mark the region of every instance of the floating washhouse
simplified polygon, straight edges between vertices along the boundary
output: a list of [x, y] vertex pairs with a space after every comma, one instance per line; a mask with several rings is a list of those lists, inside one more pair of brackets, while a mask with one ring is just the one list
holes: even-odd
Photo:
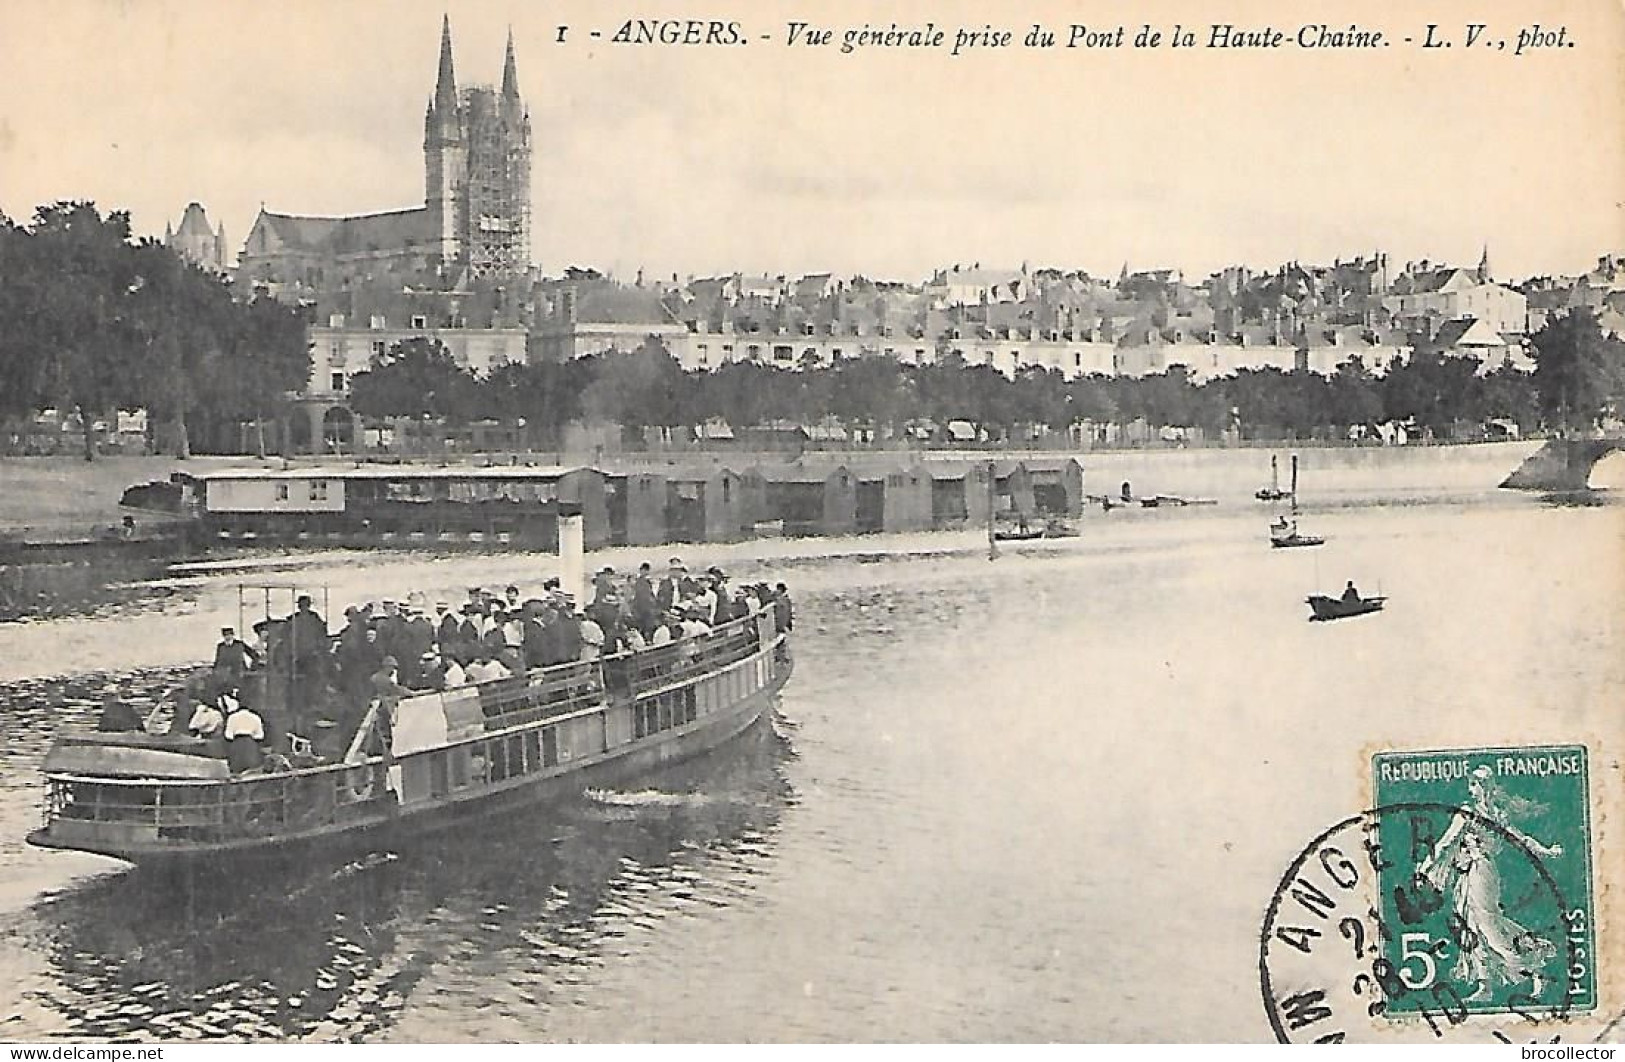
[[561, 508], [582, 514], [586, 548], [596, 548], [610, 541], [604, 473], [592, 468], [564, 466], [489, 466], [360, 465], [349, 467], [306, 466], [277, 469], [232, 469], [203, 474], [201, 516], [205, 532], [216, 537], [286, 540], [363, 541], [369, 544], [403, 544], [466, 541], [502, 543], [549, 550], [556, 549]]
[[586, 548], [736, 541], [773, 526], [788, 535], [838, 535], [954, 528], [987, 521], [990, 497], [999, 511], [1029, 516], [1077, 516], [1084, 510], [1083, 466], [1075, 458], [1003, 460], [923, 460], [901, 453], [889, 459], [872, 453], [859, 463], [803, 461], [739, 468], [699, 463], [605, 470], [585, 466], [368, 464], [220, 470], [197, 476], [203, 531], [213, 538], [380, 545], [486, 544], [555, 549], [560, 505], [582, 515]]

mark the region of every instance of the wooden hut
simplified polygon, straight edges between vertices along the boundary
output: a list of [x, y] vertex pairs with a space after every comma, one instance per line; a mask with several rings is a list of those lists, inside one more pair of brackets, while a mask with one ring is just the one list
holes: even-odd
[[1036, 511], [1045, 516], [1076, 517], [1082, 515], [1085, 503], [1083, 464], [1075, 457], [1066, 457], [1057, 459], [1030, 459], [1023, 462], [1028, 473]]
[[985, 524], [988, 518], [988, 463], [982, 462], [931, 461], [923, 467], [930, 480], [931, 500], [931, 525], [937, 529], [956, 528], [972, 522]]
[[860, 532], [883, 531], [889, 533], [932, 529], [933, 523], [933, 482], [928, 472], [916, 463], [897, 466], [871, 468], [858, 472], [856, 523]]
[[718, 542], [733, 541], [743, 537], [752, 523], [748, 493], [739, 474], [722, 466], [693, 466], [684, 468], [673, 468], [666, 471], [665, 524], [670, 541], [678, 542]]
[[855, 533], [857, 526], [857, 480], [843, 464], [828, 468], [816, 468], [797, 465], [766, 466], [760, 470], [765, 483], [767, 519], [782, 520], [785, 535], [834, 535]]
[[652, 472], [618, 472], [606, 474], [606, 505], [611, 545], [659, 545], [669, 540], [666, 521], [668, 484], [664, 474]]

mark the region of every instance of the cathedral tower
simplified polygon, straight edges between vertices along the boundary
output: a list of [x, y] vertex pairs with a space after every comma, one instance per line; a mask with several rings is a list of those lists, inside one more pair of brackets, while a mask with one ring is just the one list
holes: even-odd
[[509, 32], [500, 92], [484, 85], [457, 89], [453, 65], [449, 17], [443, 23], [437, 85], [425, 117], [426, 204], [444, 272], [453, 277], [523, 274], [530, 268], [530, 121], [519, 92], [513, 40]]
[[460, 237], [463, 225], [467, 149], [462, 134], [453, 62], [449, 17], [444, 15], [436, 90], [426, 111], [424, 148], [426, 177], [426, 200], [432, 237], [436, 242], [442, 265], [449, 267], [459, 261], [463, 253]]

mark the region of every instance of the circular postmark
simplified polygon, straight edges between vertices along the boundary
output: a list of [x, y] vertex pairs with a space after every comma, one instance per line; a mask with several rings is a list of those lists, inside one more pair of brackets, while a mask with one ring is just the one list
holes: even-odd
[[1398, 803], [1379, 807], [1337, 822], [1314, 838], [1288, 867], [1267, 908], [1260, 936], [1260, 977], [1266, 1016], [1280, 1042], [1392, 1042], [1441, 1039], [1488, 1042], [1548, 1042], [1559, 1037], [1584, 973], [1584, 934], [1558, 885], [1521, 833], [1468, 807], [1437, 803]]

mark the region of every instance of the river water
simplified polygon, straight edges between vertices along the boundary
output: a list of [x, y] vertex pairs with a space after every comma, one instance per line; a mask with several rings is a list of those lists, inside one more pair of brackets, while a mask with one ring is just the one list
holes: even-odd
[[[236, 621], [239, 571], [203, 571], [78, 617], [0, 626], [0, 977], [0, 1029], [4, 1039], [715, 1040], [1268, 1040], [1258, 984], [1258, 931], [1273, 889], [1293, 857], [1320, 829], [1367, 806], [1373, 749], [1586, 741], [1598, 799], [1618, 803], [1625, 657], [1625, 508], [1607, 494], [1579, 507], [1496, 491], [1467, 471], [1433, 491], [1344, 490], [1302, 522], [1332, 539], [1322, 550], [1271, 551], [1265, 542], [1266, 507], [1238, 497], [1211, 508], [1090, 513], [1078, 539], [1006, 545], [995, 562], [975, 533], [684, 548], [685, 561], [723, 564], [734, 578], [786, 580], [797, 599], [796, 673], [772, 719], [723, 752], [640, 782], [345, 865], [303, 867], [272, 879], [195, 885], [151, 878], [97, 857], [32, 851], [21, 840], [39, 817], [38, 764], [55, 728], [89, 725], [104, 690], [150, 698], [208, 652], [218, 625]], [[250, 578], [326, 587], [332, 614], [351, 600], [414, 589], [459, 598], [468, 584], [537, 584], [552, 568], [547, 557], [320, 554]], [[1385, 614], [1332, 624], [1308, 624], [1303, 595], [1349, 580], [1392, 597]]]

